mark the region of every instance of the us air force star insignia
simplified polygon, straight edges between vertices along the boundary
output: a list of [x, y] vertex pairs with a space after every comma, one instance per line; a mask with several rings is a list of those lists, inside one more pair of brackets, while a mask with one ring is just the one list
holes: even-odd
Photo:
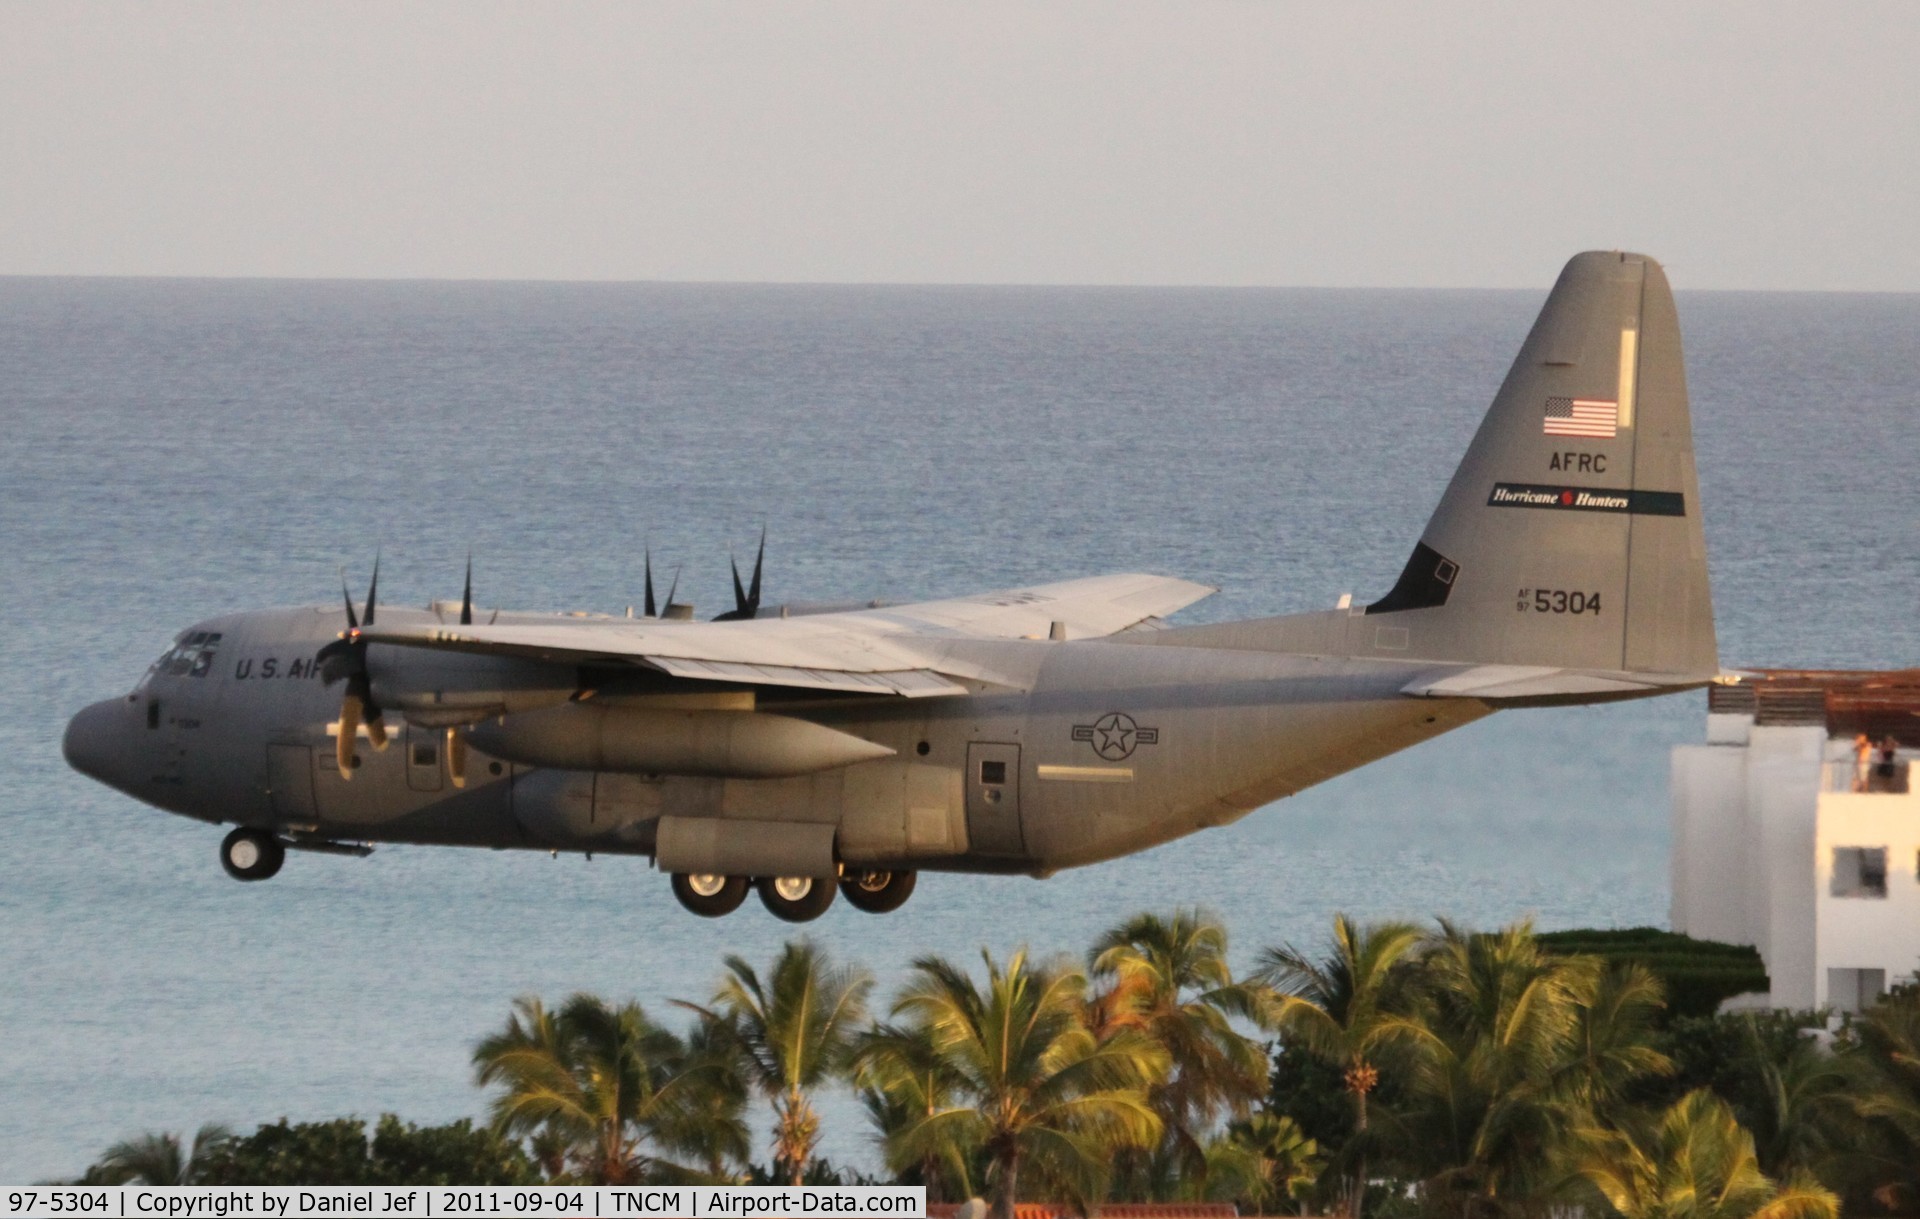
[[1158, 728], [1141, 728], [1132, 717], [1124, 713], [1112, 712], [1102, 717], [1092, 725], [1075, 725], [1072, 729], [1072, 740], [1089, 743], [1101, 758], [1111, 761], [1119, 761], [1131, 756], [1138, 745], [1154, 744], [1158, 743]]

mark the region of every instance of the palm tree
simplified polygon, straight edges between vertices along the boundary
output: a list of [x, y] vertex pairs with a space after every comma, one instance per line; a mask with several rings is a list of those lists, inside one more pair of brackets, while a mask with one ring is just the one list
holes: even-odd
[[727, 956], [727, 974], [708, 1009], [683, 1004], [699, 1014], [720, 1041], [731, 1047], [749, 1080], [772, 1102], [776, 1117], [773, 1148], [775, 1174], [786, 1172], [792, 1185], [800, 1185], [820, 1137], [819, 1118], [808, 1094], [839, 1071], [847, 1062], [856, 1033], [866, 1017], [866, 998], [874, 983], [865, 970], [853, 967], [834, 968], [826, 951], [807, 940], [786, 943], [765, 982], [741, 957]]
[[1675, 1070], [1673, 1061], [1654, 1047], [1661, 1014], [1666, 1005], [1664, 984], [1638, 962], [1606, 963], [1597, 958], [1573, 957], [1562, 979], [1573, 1016], [1571, 1051], [1561, 1069], [1569, 1084], [1572, 1097], [1591, 1114], [1604, 1118], [1625, 1105], [1633, 1084], [1648, 1077], [1669, 1075]]
[[198, 1184], [213, 1147], [232, 1138], [231, 1132], [223, 1125], [209, 1124], [200, 1127], [193, 1139], [190, 1150], [184, 1154], [180, 1137], [171, 1133], [147, 1134], [111, 1145], [95, 1168], [102, 1183], [170, 1186]]
[[694, 1154], [713, 1164], [746, 1155], [746, 1135], [738, 1114], [745, 1097], [723, 1060], [692, 1055], [675, 1034], [651, 1022], [636, 1002], [612, 1008], [596, 996], [577, 992], [555, 1013], [531, 995], [517, 999], [505, 1030], [483, 1039], [472, 1054], [479, 1085], [504, 1085], [492, 1106], [496, 1129], [514, 1136], [532, 1134], [550, 1168], [562, 1163], [595, 1184], [629, 1184], [651, 1179], [700, 1179], [709, 1175], [666, 1158], [673, 1154]]
[[[957, 1102], [964, 1080], [956, 1074], [926, 1027], [879, 1024], [862, 1033], [855, 1052], [853, 1077], [863, 1105], [879, 1133], [883, 1153], [892, 1151], [904, 1131]], [[978, 1148], [949, 1144], [923, 1147], [917, 1160], [901, 1161], [889, 1157], [888, 1168], [898, 1174], [917, 1173], [931, 1203], [965, 1198], [973, 1194], [974, 1168]]]
[[1366, 1159], [1369, 1140], [1368, 1096], [1380, 1082], [1379, 1063], [1409, 1038], [1404, 1016], [1409, 956], [1422, 941], [1421, 931], [1410, 923], [1391, 922], [1360, 927], [1343, 914], [1335, 916], [1331, 953], [1316, 959], [1290, 945], [1263, 950], [1258, 975], [1278, 991], [1273, 1003], [1273, 1021], [1283, 1032], [1297, 1039], [1309, 1052], [1344, 1069], [1344, 1083], [1354, 1108], [1353, 1175], [1346, 1212], [1357, 1219], [1361, 1216], [1367, 1177]]
[[987, 975], [984, 990], [952, 963], [932, 956], [914, 962], [914, 977], [893, 1006], [893, 1014], [927, 1033], [944, 1062], [961, 1100], [930, 1114], [894, 1136], [888, 1150], [895, 1163], [954, 1147], [980, 1147], [990, 1161], [991, 1213], [996, 1219], [1011, 1219], [1025, 1165], [1084, 1201], [1096, 1194], [1116, 1150], [1153, 1147], [1163, 1134], [1161, 1124], [1148, 1101], [1145, 1089], [1164, 1076], [1169, 1062], [1165, 1049], [1137, 1030], [1121, 1030], [1101, 1041], [1084, 1024], [1085, 976], [1069, 966], [1030, 967], [1023, 950], [1002, 966], [983, 951]]
[[1260, 1112], [1245, 1120], [1232, 1123], [1225, 1135], [1209, 1146], [1210, 1171], [1206, 1188], [1196, 1193], [1227, 1201], [1245, 1201], [1254, 1205], [1256, 1214], [1266, 1214], [1275, 1203], [1301, 1202], [1319, 1178], [1323, 1165], [1316, 1142], [1305, 1135], [1293, 1118]]
[[730, 1037], [720, 1034], [708, 1021], [695, 1021], [685, 1037], [686, 1062], [701, 1070], [691, 1082], [696, 1085], [680, 1102], [680, 1121], [685, 1133], [679, 1140], [684, 1160], [697, 1167], [704, 1184], [740, 1181], [739, 1167], [746, 1165], [751, 1156], [751, 1139], [742, 1117], [748, 1098], [748, 1088], [739, 1071], [737, 1054]]
[[1266, 986], [1235, 981], [1226, 960], [1227, 931], [1218, 918], [1195, 910], [1179, 910], [1169, 919], [1143, 913], [1110, 930], [1093, 946], [1091, 974], [1105, 986], [1088, 1002], [1088, 1021], [1098, 1038], [1134, 1028], [1162, 1044], [1172, 1062], [1168, 1075], [1149, 1088], [1149, 1099], [1165, 1130], [1159, 1163], [1150, 1167], [1160, 1193], [1183, 1181], [1204, 1183], [1208, 1164], [1202, 1137], [1223, 1111], [1240, 1118], [1265, 1094], [1269, 1065], [1264, 1045], [1234, 1030], [1233, 1018], [1261, 1021], [1269, 1017], [1273, 996]]
[[[1546, 1191], [1554, 1179], [1556, 1158], [1576, 1127], [1590, 1120], [1582, 1095], [1586, 1077], [1573, 1068], [1585, 1052], [1578, 995], [1592, 991], [1592, 959], [1557, 957], [1542, 950], [1526, 922], [1493, 934], [1473, 934], [1444, 923], [1422, 962], [1424, 1003], [1417, 1017], [1404, 1023], [1412, 1048], [1402, 1119], [1429, 1202], [1472, 1214], [1495, 1199]], [[1630, 1055], [1619, 1084], [1633, 1079]]]
[[[1884, 1092], [1870, 1084], [1854, 1093], [1850, 1088], [1860, 1077], [1855, 1069], [1813, 1039], [1801, 1037], [1782, 1061], [1772, 1053], [1752, 1016], [1745, 1020], [1745, 1056], [1759, 1084], [1760, 1102], [1744, 1114], [1762, 1170], [1774, 1176], [1796, 1170], [1814, 1172], [1838, 1158], [1847, 1138], [1841, 1125], [1852, 1101], [1862, 1101], [1870, 1108], [1886, 1099]], [[1902, 1158], [1912, 1164], [1911, 1151]]]
[[1888, 1209], [1904, 1208], [1906, 1214], [1920, 1203], [1920, 994], [1909, 992], [1892, 994], [1851, 1024], [1852, 1032], [1858, 1043], [1858, 1052], [1845, 1055], [1841, 1061], [1851, 1083], [1844, 1097], [1845, 1107], [1864, 1123], [1868, 1136], [1857, 1150], [1876, 1179], [1875, 1197]]
[[1688, 1093], [1663, 1113], [1652, 1130], [1585, 1129], [1575, 1163], [1577, 1173], [1596, 1188], [1624, 1219], [1839, 1219], [1838, 1197], [1808, 1177], [1797, 1176], [1782, 1189], [1768, 1180], [1760, 1169], [1751, 1135], [1740, 1127], [1729, 1106], [1705, 1088]]
[[1625, 1097], [1642, 1080], [1672, 1071], [1672, 1063], [1650, 1046], [1662, 994], [1658, 982], [1638, 966], [1609, 967], [1596, 958], [1557, 956], [1543, 949], [1526, 921], [1492, 934], [1473, 934], [1444, 923], [1421, 960], [1421, 1005], [1405, 1024], [1410, 1052], [1405, 1101], [1399, 1114], [1429, 1205], [1472, 1215], [1510, 1198], [1548, 1196], [1565, 1178], [1560, 1166], [1578, 1128], [1596, 1126], [1605, 1116], [1626, 1112]]

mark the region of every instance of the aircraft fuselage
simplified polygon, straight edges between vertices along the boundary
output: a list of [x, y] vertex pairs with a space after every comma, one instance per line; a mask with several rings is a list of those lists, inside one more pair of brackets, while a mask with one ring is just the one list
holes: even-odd
[[[1257, 806], [1486, 714], [1480, 701], [1411, 699], [1399, 692], [1413, 671], [1406, 663], [1152, 645], [1153, 635], [1110, 641], [971, 640], [959, 645], [999, 671], [1021, 673], [1030, 687], [931, 700], [795, 695], [761, 709], [818, 723], [893, 750], [891, 757], [789, 777], [753, 779], [558, 769], [520, 764], [470, 748], [464, 759], [464, 786], [454, 786], [443, 731], [396, 722], [391, 747], [376, 751], [362, 735], [351, 780], [334, 768], [341, 698], [321, 678], [314, 654], [338, 636], [338, 608], [315, 607], [236, 614], [202, 622], [181, 635], [212, 655], [154, 669], [133, 693], [83, 710], [68, 734], [68, 754], [78, 768], [148, 803], [183, 816], [260, 828], [302, 839], [654, 854], [661, 817], [831, 826], [834, 854], [845, 866], [944, 871], [1043, 873], [1115, 857], [1236, 819]], [[556, 667], [554, 683], [580, 681], [574, 668]], [[672, 697], [670, 688], [633, 697]]]

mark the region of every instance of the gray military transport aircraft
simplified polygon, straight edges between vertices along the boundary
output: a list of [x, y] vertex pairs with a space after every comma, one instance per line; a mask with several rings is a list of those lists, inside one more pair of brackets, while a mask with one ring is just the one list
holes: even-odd
[[263, 610], [215, 617], [182, 632], [130, 694], [82, 709], [65, 731], [64, 755], [76, 769], [160, 809], [234, 828], [220, 847], [225, 871], [241, 881], [274, 876], [289, 849], [365, 855], [379, 841], [649, 855], [686, 909], [712, 917], [736, 910], [751, 886], [779, 918], [814, 919], [841, 893], [862, 911], [898, 909], [923, 871], [1034, 874], [1097, 863], [1232, 821], [1269, 802], [1504, 708], [1614, 701], [1701, 687], [1719, 674], [1678, 321], [1663, 269], [1644, 255], [1590, 251], [1567, 264], [1396, 584], [1373, 604], [1215, 625], [1169, 627], [1162, 619], [1213, 591], [1172, 577], [1111, 575], [916, 604], [816, 612], [759, 608], [759, 566], [728, 620], [694, 622], [675, 604], [642, 617], [473, 611], [471, 592], [420, 611], [376, 604], [377, 570], [364, 604]]

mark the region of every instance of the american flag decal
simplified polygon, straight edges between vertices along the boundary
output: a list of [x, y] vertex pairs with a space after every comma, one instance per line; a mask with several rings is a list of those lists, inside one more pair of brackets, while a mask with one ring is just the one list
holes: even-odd
[[1545, 403], [1543, 433], [1547, 435], [1599, 438], [1614, 438], [1617, 432], [1618, 412], [1617, 402], [1565, 397], [1548, 397]]

